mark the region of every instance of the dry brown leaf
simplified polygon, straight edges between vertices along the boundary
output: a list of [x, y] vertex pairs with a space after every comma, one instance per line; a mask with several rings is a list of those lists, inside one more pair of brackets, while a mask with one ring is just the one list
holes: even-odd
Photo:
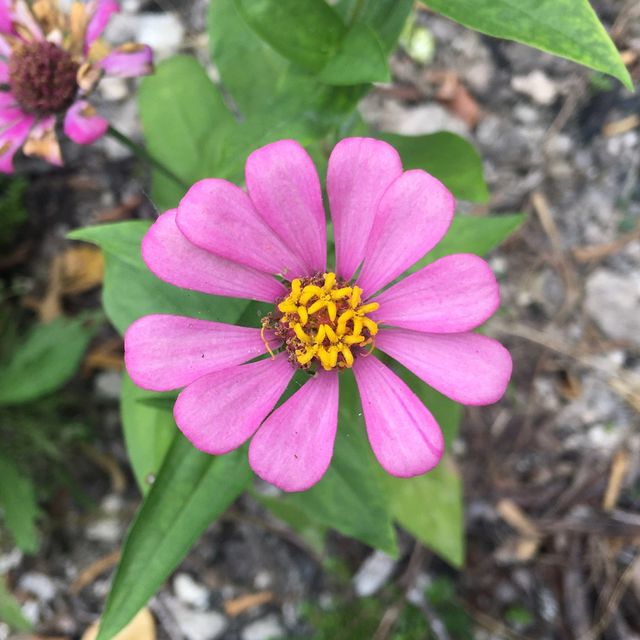
[[623, 451], [618, 451], [614, 457], [612, 462], [607, 487], [603, 501], [603, 509], [606, 511], [611, 511], [615, 508], [621, 491], [623, 482], [629, 466], [629, 456], [627, 452]]
[[531, 538], [541, 537], [538, 529], [533, 522], [520, 508], [516, 503], [509, 499], [501, 499], [496, 508], [497, 513], [514, 529], [526, 537]]
[[608, 137], [620, 135], [640, 126], [640, 115], [634, 114], [613, 122], [607, 123], [603, 128], [603, 134]]
[[101, 285], [104, 275], [104, 258], [101, 250], [91, 245], [77, 245], [67, 249], [58, 257], [61, 274], [61, 295], [76, 295], [90, 290]]
[[88, 353], [84, 360], [83, 371], [86, 374], [90, 373], [95, 370], [113, 370], [120, 371], [124, 369], [124, 363], [123, 344], [121, 338], [116, 338], [102, 343], [98, 345]]
[[[156, 640], [156, 628], [154, 619], [149, 609], [146, 607], [141, 610], [125, 628], [115, 636], [111, 640]], [[84, 633], [81, 640], [95, 640], [98, 632], [99, 622], [95, 622]]]
[[246, 611], [265, 603], [271, 602], [274, 598], [274, 594], [269, 591], [262, 591], [256, 593], [244, 595], [224, 602], [224, 609], [226, 614], [231, 617], [236, 617]]

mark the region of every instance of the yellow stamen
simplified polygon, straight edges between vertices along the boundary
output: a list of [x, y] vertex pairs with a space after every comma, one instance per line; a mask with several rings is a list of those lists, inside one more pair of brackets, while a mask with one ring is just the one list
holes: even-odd
[[328, 325], [323, 325], [326, 335], [332, 343], [337, 343], [338, 341], [338, 337], [333, 329]]
[[362, 293], [362, 289], [358, 286], [354, 286], [350, 298], [350, 306], [355, 309], [359, 305]]
[[318, 329], [315, 339], [316, 344], [322, 344], [325, 338], [326, 332], [326, 325], [322, 324]]
[[318, 349], [316, 345], [308, 348], [304, 350], [300, 350], [296, 351], [296, 357], [299, 364], [304, 365], [308, 364], [313, 358], [316, 354]]
[[363, 290], [356, 285], [350, 286], [331, 272], [308, 277], [292, 279], [290, 293], [277, 304], [277, 313], [264, 319], [261, 334], [268, 352], [273, 356], [264, 330], [272, 329], [277, 337], [283, 340], [284, 349], [289, 353], [290, 361], [305, 369], [315, 361], [316, 366], [327, 370], [351, 368], [359, 355], [364, 355], [365, 348], [374, 349], [373, 338], [378, 332], [378, 324], [367, 315], [380, 307], [378, 302], [362, 303]]
[[309, 315], [310, 314], [314, 314], [316, 313], [327, 305], [327, 300], [323, 299], [319, 299], [308, 308]]
[[320, 297], [324, 294], [323, 290], [319, 287], [315, 285], [308, 285], [304, 287], [304, 288], [300, 297], [299, 302], [305, 306], [313, 297]]
[[358, 314], [366, 314], [375, 311], [379, 309], [379, 303], [373, 302], [375, 303], [370, 303], [362, 306], [357, 309]]
[[353, 354], [348, 346], [343, 346], [342, 350], [341, 350], [345, 363], [346, 367], [351, 368], [353, 364], [354, 360]]
[[330, 291], [333, 287], [335, 283], [336, 279], [336, 274], [332, 272], [331, 272], [324, 274], [324, 289], [328, 291]]
[[311, 340], [309, 336], [305, 333], [302, 327], [299, 323], [296, 323], [293, 328], [296, 335], [300, 341], [306, 344], [310, 344]]

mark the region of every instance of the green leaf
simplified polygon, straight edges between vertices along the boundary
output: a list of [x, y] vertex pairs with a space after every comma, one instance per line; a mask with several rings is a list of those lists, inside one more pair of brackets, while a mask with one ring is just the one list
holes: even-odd
[[379, 81], [384, 82], [389, 81], [390, 77], [387, 62], [387, 56], [382, 44], [373, 29], [362, 23], [357, 23], [349, 30], [341, 42], [335, 55], [331, 57], [318, 76], [321, 81], [335, 85], [352, 85]]
[[103, 305], [110, 320], [122, 334], [136, 318], [153, 313], [164, 313], [232, 323], [241, 315], [247, 305], [245, 300], [207, 295], [172, 286], [155, 277], [143, 262], [140, 252], [141, 241], [149, 226], [147, 221], [128, 221], [119, 223], [84, 228], [72, 232], [68, 237], [98, 244], [105, 252], [106, 269], [103, 290]]
[[39, 513], [34, 487], [31, 479], [22, 474], [13, 461], [5, 455], [0, 452], [0, 510], [4, 515], [4, 523], [12, 534], [17, 546], [26, 553], [34, 553], [38, 548], [38, 538], [35, 523]]
[[57, 389], [73, 376], [97, 327], [96, 323], [83, 318], [71, 319], [60, 317], [47, 324], [36, 325], [13, 351], [12, 355], [6, 363], [0, 365], [0, 405], [10, 405], [24, 403], [45, 395]]
[[501, 214], [490, 216], [480, 216], [456, 215], [446, 236], [427, 256], [419, 261], [409, 269], [407, 273], [412, 273], [444, 256], [459, 253], [472, 253], [483, 256], [495, 248], [520, 227], [526, 218], [525, 214]]
[[[219, 92], [199, 63], [192, 57], [176, 56], [160, 64], [153, 75], [144, 78], [139, 89], [139, 106], [148, 151], [155, 158], [171, 169], [188, 185], [199, 179], [217, 175], [220, 167], [227, 162], [228, 141], [236, 125], [234, 117], [226, 106]], [[183, 194], [183, 188], [162, 173], [154, 171], [153, 197], [159, 208], [163, 210], [176, 206]]]
[[287, 496], [282, 500], [296, 506], [314, 521], [332, 528], [393, 555], [397, 554], [396, 539], [381, 477], [381, 470], [372, 452], [366, 437], [357, 388], [351, 372], [345, 372], [340, 378], [340, 404], [338, 432], [331, 466], [321, 481], [306, 492]]
[[244, 448], [218, 458], [209, 456], [197, 450], [178, 432], [158, 476], [142, 505], [128, 533], [100, 627], [98, 640], [111, 640], [145, 604], [184, 557], [192, 545], [212, 521], [225, 511], [243, 490], [251, 476]]
[[357, 24], [365, 24], [374, 30], [383, 44], [385, 50], [388, 54], [395, 46], [401, 32], [413, 6], [413, 0], [373, 0], [363, 3], [358, 0], [340, 0], [335, 7], [346, 23], [350, 24], [355, 14]]
[[398, 478], [387, 476], [390, 507], [399, 524], [411, 534], [453, 565], [457, 567], [462, 566], [464, 558], [464, 530], [462, 500], [462, 482], [449, 457], [445, 455], [438, 467], [427, 474], [409, 479]]
[[30, 631], [32, 627], [28, 620], [23, 615], [19, 605], [8, 589], [6, 582], [6, 578], [0, 575], [0, 621], [3, 621], [15, 630], [26, 632]]
[[339, 15], [323, 0], [236, 0], [236, 5], [247, 24], [278, 52], [307, 71], [313, 73], [319, 73], [338, 49], [346, 29]]
[[417, 136], [408, 136], [386, 133], [372, 133], [373, 136], [386, 141], [397, 149], [401, 156], [405, 170], [412, 169], [422, 169], [430, 173], [443, 182], [456, 198], [476, 202], [487, 202], [489, 194], [483, 175], [482, 161], [478, 152], [466, 139], [449, 132], [439, 132], [434, 134]]
[[468, 27], [489, 35], [520, 42], [568, 59], [616, 77], [629, 89], [633, 89], [632, 80], [615, 46], [597, 17], [588, 0], [421, 0], [430, 8]]
[[128, 456], [138, 485], [143, 494], [147, 494], [151, 486], [149, 480], [156, 476], [176, 433], [176, 427], [172, 412], [172, 403], [165, 402], [163, 406], [144, 401], [157, 399], [158, 395], [138, 388], [125, 373], [123, 381], [120, 405], [121, 416]]

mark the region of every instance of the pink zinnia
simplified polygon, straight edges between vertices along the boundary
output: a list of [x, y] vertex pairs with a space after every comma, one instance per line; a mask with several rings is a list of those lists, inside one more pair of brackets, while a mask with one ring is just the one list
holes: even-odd
[[13, 170], [13, 157], [20, 147], [29, 155], [38, 156], [55, 165], [62, 165], [62, 159], [55, 129], [57, 120], [63, 117], [65, 134], [77, 144], [89, 144], [104, 135], [108, 128], [108, 121], [99, 116], [86, 99], [92, 92], [103, 75], [134, 77], [150, 73], [152, 69], [152, 51], [148, 46], [131, 43], [125, 44], [112, 51], [100, 37], [112, 14], [120, 10], [116, 0], [91, 0], [85, 3], [74, 2], [68, 15], [61, 11], [57, 0], [36, 0], [29, 5], [25, 0], [0, 0], [0, 83], [6, 87], [0, 91], [0, 171], [10, 174]]
[[[147, 265], [159, 278], [174, 285], [210, 294], [246, 298], [273, 304], [273, 311], [262, 320], [261, 327], [242, 327], [172, 315], [150, 315], [133, 322], [125, 336], [125, 361], [130, 376], [140, 387], [161, 392], [184, 387], [175, 404], [174, 415], [181, 432], [201, 451], [223, 455], [253, 437], [249, 449], [249, 463], [261, 478], [287, 491], [303, 491], [320, 480], [331, 462], [338, 419], [338, 377], [346, 368], [353, 371], [359, 390], [369, 441], [382, 467], [394, 476], [409, 477], [425, 473], [439, 463], [444, 446], [441, 430], [430, 412], [401, 378], [371, 353], [374, 347], [396, 359], [428, 384], [458, 402], [471, 405], [493, 404], [503, 395], [511, 373], [511, 356], [497, 341], [469, 331], [484, 323], [499, 307], [499, 285], [486, 262], [473, 254], [448, 255], [382, 290], [432, 249], [445, 235], [454, 214], [454, 198], [438, 180], [420, 169], [403, 172], [399, 155], [391, 145], [373, 139], [349, 137], [335, 146], [328, 163], [327, 194], [335, 233], [336, 267], [328, 272], [326, 257], [326, 223], [320, 182], [311, 158], [297, 142], [285, 139], [253, 151], [245, 164], [247, 192], [225, 180], [205, 179], [193, 185], [176, 208], [161, 215], [142, 240], [142, 255]], [[298, 368], [309, 372], [309, 380], [274, 411], [274, 407]]]

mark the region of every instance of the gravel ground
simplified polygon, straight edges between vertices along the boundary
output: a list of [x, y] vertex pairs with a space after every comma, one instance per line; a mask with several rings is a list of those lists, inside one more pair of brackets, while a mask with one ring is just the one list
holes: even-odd
[[[503, 309], [488, 331], [507, 343], [514, 357], [514, 381], [509, 395], [497, 407], [467, 410], [455, 452], [465, 480], [468, 557], [466, 570], [456, 574], [435, 559], [410, 553], [411, 540], [402, 540], [407, 551], [397, 562], [333, 534], [329, 546], [355, 578], [338, 583], [313, 551], [246, 498], [208, 531], [150, 605], [159, 625], [158, 638], [197, 640], [266, 640], [273, 637], [314, 637], [300, 609], [301, 603], [346, 599], [391, 589], [411, 566], [422, 585], [442, 574], [454, 579], [458, 599], [474, 621], [476, 638], [640, 639], [640, 516], [640, 127], [640, 98], [608, 79], [529, 48], [484, 37], [437, 16], [421, 13], [418, 21], [435, 47], [430, 64], [419, 64], [400, 51], [393, 56], [393, 85], [376, 88], [361, 105], [364, 119], [381, 129], [413, 135], [448, 129], [473, 140], [482, 155], [492, 198], [488, 206], [460, 203], [466, 214], [525, 211], [529, 217], [521, 230], [490, 258], [503, 286]], [[23, 557], [14, 549], [0, 546], [0, 568], [42, 637], [78, 638], [102, 610], [118, 548], [138, 500], [121, 442], [117, 402], [120, 373], [107, 369], [73, 384], [92, 397], [95, 440], [74, 463], [77, 481], [87, 492], [88, 508], [68, 492], [56, 495], [49, 506], [50, 528], [37, 557]], [[27, 294], [41, 295], [50, 259], [65, 245], [64, 234], [72, 228], [111, 219], [153, 216], [154, 208], [126, 150], [107, 140], [97, 149], [67, 148], [68, 167], [53, 172], [27, 160], [22, 165], [31, 178], [26, 200], [30, 214], [27, 261], [2, 276], [19, 281]], [[155, 46], [162, 58], [184, 50], [206, 60], [205, 0], [169, 4], [124, 0], [125, 15], [110, 27], [114, 40], [139, 39]], [[608, 0], [594, 4], [628, 58], [636, 81], [640, 78], [640, 10], [637, 3]], [[131, 82], [113, 81], [101, 88], [105, 109], [124, 132], [140, 135]], [[525, 609], [532, 619], [505, 627], [506, 613], [516, 607]], [[81, 308], [98, 304], [95, 292], [72, 302]], [[425, 612], [435, 629], [439, 621], [429, 609]], [[0, 640], [10, 637], [6, 627], [0, 623]], [[386, 637], [382, 623], [377, 639]]]

